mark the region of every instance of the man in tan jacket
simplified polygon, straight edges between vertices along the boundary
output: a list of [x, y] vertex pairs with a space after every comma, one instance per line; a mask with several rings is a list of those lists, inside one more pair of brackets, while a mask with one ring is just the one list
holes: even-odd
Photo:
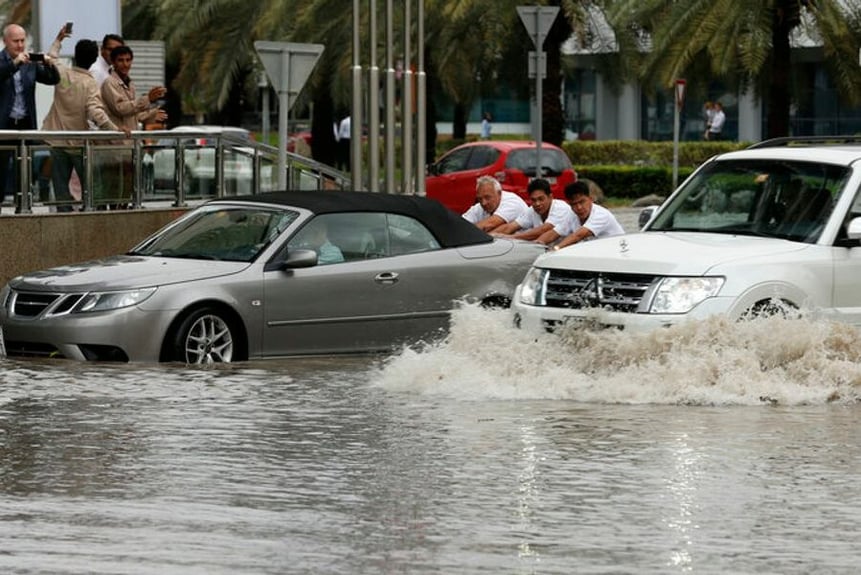
[[[162, 86], [152, 87], [146, 95], [137, 98], [134, 84], [129, 75], [133, 60], [133, 50], [128, 46], [123, 45], [113, 49], [111, 53], [112, 72], [101, 86], [101, 97], [110, 120], [122, 130], [137, 130], [140, 124], [156, 121], [163, 122], [167, 119], [166, 111], [151, 105], [166, 94], [166, 88]], [[125, 206], [131, 196], [133, 176], [130, 151], [119, 150], [102, 170], [103, 184], [99, 199], [108, 199], [117, 208]]]
[[[98, 44], [92, 40], [82, 39], [75, 45], [74, 66], [68, 67], [58, 61], [56, 65], [60, 74], [60, 83], [55, 86], [53, 103], [43, 123], [43, 129], [49, 131], [85, 131], [89, 130], [88, 119], [102, 130], [120, 131], [119, 127], [109, 118], [103, 106], [96, 81], [92, 76], [88, 69], [98, 55]], [[52, 152], [51, 177], [58, 212], [72, 211], [72, 198], [69, 188], [69, 183], [73, 168], [77, 173], [83, 188], [88, 193], [92, 190], [86, 179], [84, 151], [80, 140], [53, 141]], [[55, 53], [59, 51], [59, 41], [63, 36], [62, 30], [50, 52]], [[131, 135], [129, 130], [123, 129], [127, 136]]]

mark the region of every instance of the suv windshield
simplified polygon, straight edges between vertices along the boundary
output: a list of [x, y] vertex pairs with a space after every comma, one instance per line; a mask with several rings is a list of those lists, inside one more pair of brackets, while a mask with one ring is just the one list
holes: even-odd
[[715, 161], [695, 174], [661, 211], [647, 229], [653, 231], [689, 231], [775, 237], [815, 244], [831, 213], [834, 202], [850, 172], [845, 167], [807, 162], [768, 160]]
[[299, 216], [299, 212], [257, 207], [214, 206], [196, 211], [194, 215], [185, 219], [131, 252], [135, 255], [235, 261], [251, 261]]

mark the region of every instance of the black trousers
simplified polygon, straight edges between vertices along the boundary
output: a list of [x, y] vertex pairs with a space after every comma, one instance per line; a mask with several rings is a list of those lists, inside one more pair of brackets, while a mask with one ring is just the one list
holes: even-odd
[[[14, 199], [17, 190], [18, 174], [18, 163], [13, 161], [17, 154], [16, 150], [10, 148], [17, 148], [18, 140], [4, 140], [1, 145], [8, 148], [0, 151], [0, 197], [4, 202], [8, 199]], [[29, 117], [25, 117], [18, 119], [8, 118], [4, 129], [13, 130], [28, 130], [34, 128]]]

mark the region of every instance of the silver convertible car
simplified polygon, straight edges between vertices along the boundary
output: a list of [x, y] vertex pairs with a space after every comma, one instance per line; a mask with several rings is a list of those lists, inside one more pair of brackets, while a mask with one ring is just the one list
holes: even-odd
[[194, 364], [297, 355], [385, 351], [445, 334], [451, 310], [462, 300], [503, 306], [544, 246], [488, 236], [434, 200], [411, 196], [329, 191], [325, 192], [279, 192], [211, 201], [187, 213], [122, 255], [35, 272], [14, 278], [0, 291], [0, 327], [8, 355], [130, 362], [178, 361]]

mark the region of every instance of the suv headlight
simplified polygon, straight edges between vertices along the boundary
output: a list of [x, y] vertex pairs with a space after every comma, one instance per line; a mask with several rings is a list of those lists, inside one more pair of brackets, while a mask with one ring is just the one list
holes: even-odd
[[541, 306], [546, 305], [545, 296], [548, 270], [534, 267], [529, 270], [520, 286], [520, 302], [525, 304]]
[[667, 277], [662, 280], [656, 290], [649, 311], [655, 314], [679, 314], [686, 313], [705, 300], [716, 295], [724, 284], [725, 278], [721, 277]]
[[91, 292], [82, 297], [80, 301], [72, 308], [71, 313], [81, 313], [114, 310], [139, 304], [147, 299], [155, 293], [157, 288], [148, 288], [124, 291], [110, 292]]

